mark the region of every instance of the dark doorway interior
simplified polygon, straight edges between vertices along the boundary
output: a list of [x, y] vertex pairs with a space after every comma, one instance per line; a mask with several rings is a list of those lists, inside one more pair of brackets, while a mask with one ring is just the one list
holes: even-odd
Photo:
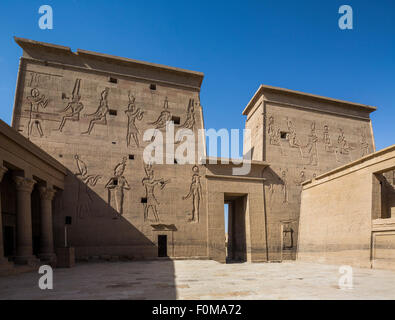
[[3, 234], [4, 242], [3, 240], [4, 248], [4, 256], [7, 257], [13, 256], [14, 252], [14, 228], [11, 226], [5, 226], [3, 229]]
[[226, 260], [228, 263], [235, 262], [243, 262], [247, 261], [246, 224], [246, 213], [247, 195], [231, 194], [225, 194], [225, 204], [227, 204], [228, 217], [227, 220], [227, 231], [226, 240], [227, 246], [226, 250], [227, 254]]
[[158, 257], [167, 257], [167, 235], [158, 235]]

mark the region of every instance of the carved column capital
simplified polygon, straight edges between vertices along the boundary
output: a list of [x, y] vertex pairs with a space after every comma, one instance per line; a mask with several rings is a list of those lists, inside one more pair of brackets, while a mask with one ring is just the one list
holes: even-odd
[[40, 197], [41, 199], [46, 200], [52, 201], [56, 193], [56, 191], [55, 189], [42, 186], [41, 186], [37, 189], [39, 189]]
[[33, 187], [36, 182], [33, 180], [32, 179], [19, 176], [14, 176], [13, 178], [16, 185], [17, 192], [18, 191], [23, 191], [31, 193], [33, 189]]
[[2, 166], [0, 166], [0, 183], [2, 180], [4, 175], [8, 170], [8, 169]]

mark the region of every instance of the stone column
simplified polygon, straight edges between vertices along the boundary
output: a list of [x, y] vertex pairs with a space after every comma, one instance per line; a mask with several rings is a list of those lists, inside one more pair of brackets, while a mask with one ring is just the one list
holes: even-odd
[[37, 263], [38, 259], [33, 255], [32, 240], [32, 225], [31, 202], [31, 194], [35, 181], [31, 179], [19, 176], [14, 176], [14, 180], [16, 184], [17, 194], [17, 211], [16, 248], [16, 255], [14, 261], [19, 264], [27, 264], [31, 265]]
[[[0, 191], [0, 269], [2, 269], [11, 265], [8, 261], [8, 259], [4, 257], [3, 237], [2, 217], [1, 195], [1, 188]], [[7, 170], [7, 168], [0, 166], [0, 184], [3, 178], [3, 177]]]
[[56, 256], [54, 252], [53, 233], [52, 207], [52, 201], [56, 192], [54, 189], [45, 187], [41, 186], [43, 187], [39, 187], [40, 197], [40, 217], [41, 231], [40, 252], [38, 256], [41, 260], [47, 261], [51, 264], [56, 264]]

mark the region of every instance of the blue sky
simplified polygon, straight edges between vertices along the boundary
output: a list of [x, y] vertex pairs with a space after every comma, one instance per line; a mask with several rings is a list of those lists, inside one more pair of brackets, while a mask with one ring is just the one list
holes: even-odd
[[[0, 55], [0, 89], [1, 97], [0, 118], [10, 124], [18, 65], [22, 51], [13, 40], [13, 36], [70, 46], [73, 50], [79, 48], [204, 72], [205, 76], [201, 96], [206, 128], [243, 128], [245, 119], [240, 113], [261, 83], [377, 106], [378, 110], [372, 116], [377, 150], [395, 143], [395, 138], [395, 80], [395, 0], [371, 1], [327, 0], [275, 1], [261, 0], [251, 1], [212, 0], [186, 1], [175, 0], [125, 1], [14, 1], [3, 0], [0, 5], [0, 19], [2, 26], [0, 33], [1, 48]], [[38, 26], [38, 8], [45, 3], [51, 5], [54, 11], [54, 30], [41, 30]], [[344, 4], [352, 5], [354, 13], [354, 30], [340, 30], [338, 26], [338, 8]]]

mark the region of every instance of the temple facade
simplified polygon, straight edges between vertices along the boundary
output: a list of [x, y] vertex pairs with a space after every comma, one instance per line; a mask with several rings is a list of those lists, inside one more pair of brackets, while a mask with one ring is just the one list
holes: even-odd
[[[203, 79], [202, 73], [81, 50], [74, 52], [69, 48], [15, 37], [16, 42], [23, 50], [18, 75], [12, 124], [12, 129], [2, 122], [5, 132], [38, 157], [35, 168], [44, 170], [45, 175], [23, 164], [34, 156], [22, 153], [6, 156], [9, 148], [5, 141], [0, 141], [2, 167], [5, 172], [1, 185], [3, 236], [3, 256], [16, 263], [24, 263], [38, 259], [56, 261], [56, 247], [73, 246], [77, 259], [151, 259], [161, 257], [197, 259], [213, 259], [220, 262], [231, 260], [258, 262], [295, 259], [298, 245], [302, 184], [328, 171], [368, 155], [375, 151], [370, 114], [375, 107], [274, 87], [262, 85], [244, 109], [246, 127], [251, 133], [244, 142], [244, 164], [250, 168], [246, 173], [237, 173], [241, 165], [232, 160], [207, 156], [202, 107], [200, 103], [200, 89]], [[227, 242], [225, 238], [224, 204], [229, 204]], [[184, 154], [186, 149], [195, 151], [192, 162], [185, 163]], [[156, 161], [146, 161], [147, 151], [156, 156]], [[66, 220], [70, 223], [66, 240], [64, 229]]]

